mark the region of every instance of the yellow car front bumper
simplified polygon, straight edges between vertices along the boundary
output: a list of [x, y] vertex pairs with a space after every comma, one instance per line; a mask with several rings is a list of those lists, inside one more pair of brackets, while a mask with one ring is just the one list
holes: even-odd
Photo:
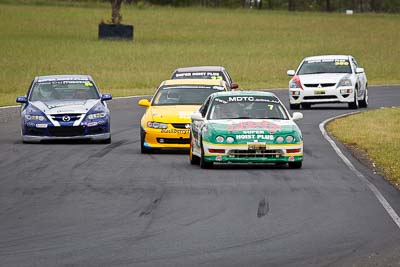
[[189, 149], [190, 145], [190, 129], [177, 129], [173, 128], [163, 129], [145, 128], [144, 130], [145, 134], [144, 139], [144, 146], [149, 149], [158, 148], [170, 148]]

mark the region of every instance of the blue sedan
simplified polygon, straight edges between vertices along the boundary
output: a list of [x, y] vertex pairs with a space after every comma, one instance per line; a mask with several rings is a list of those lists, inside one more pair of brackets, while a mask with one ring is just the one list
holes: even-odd
[[23, 142], [39, 142], [44, 140], [87, 139], [107, 143], [111, 143], [110, 122], [110, 112], [105, 101], [113, 99], [110, 94], [100, 94], [91, 76], [85, 75], [53, 75], [49, 76], [37, 76], [32, 82], [26, 96], [17, 97], [16, 101], [21, 104], [21, 133]]

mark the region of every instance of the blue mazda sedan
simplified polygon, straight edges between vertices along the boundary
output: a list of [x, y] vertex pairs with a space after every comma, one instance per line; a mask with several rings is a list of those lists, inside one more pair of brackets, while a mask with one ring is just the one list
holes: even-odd
[[39, 142], [45, 140], [87, 139], [104, 143], [111, 143], [110, 122], [110, 112], [105, 101], [113, 99], [110, 94], [101, 94], [91, 76], [87, 75], [52, 75], [50, 76], [37, 76], [32, 82], [26, 96], [17, 97], [16, 102], [21, 103], [21, 133], [23, 142]]

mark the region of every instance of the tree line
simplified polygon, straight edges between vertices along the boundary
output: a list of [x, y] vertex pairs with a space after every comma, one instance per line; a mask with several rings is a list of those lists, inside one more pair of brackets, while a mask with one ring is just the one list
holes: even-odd
[[124, 0], [125, 3], [132, 4], [144, 3], [158, 5], [183, 6], [193, 6], [218, 7], [228, 7], [235, 8], [242, 7], [263, 9], [276, 10], [286, 9], [290, 11], [318, 11], [337, 12], [350, 9], [356, 12], [400, 12], [400, 0]]

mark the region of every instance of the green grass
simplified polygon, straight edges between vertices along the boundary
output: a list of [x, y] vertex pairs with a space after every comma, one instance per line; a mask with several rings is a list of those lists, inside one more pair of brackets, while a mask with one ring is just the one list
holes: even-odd
[[338, 139], [345, 144], [351, 147], [356, 147], [367, 154], [370, 159], [376, 164], [384, 176], [395, 186], [400, 189], [400, 127], [400, 108], [386, 108], [378, 110], [365, 112], [335, 120], [327, 125], [327, 129]]
[[75, 73], [92, 75], [103, 92], [111, 92], [115, 96], [152, 93], [162, 80], [168, 79], [172, 71], [178, 67], [194, 65], [224, 65], [242, 88], [267, 88], [286, 87], [289, 79], [286, 75], [286, 70], [296, 68], [302, 57], [318, 54], [352, 54], [366, 70], [370, 84], [400, 84], [399, 66], [400, 58], [400, 15], [358, 14], [351, 16], [335, 13], [288, 13], [283, 11], [189, 8], [147, 7], [139, 8], [135, 6], [123, 5], [122, 12], [125, 23], [135, 25], [135, 38], [133, 42], [97, 41], [98, 23], [102, 20], [109, 20], [111, 10], [108, 4], [87, 3], [82, 6], [68, 6], [64, 4], [60, 6], [0, 4], [0, 55], [0, 105], [14, 104], [16, 95], [24, 95], [33, 77], [38, 75]]

